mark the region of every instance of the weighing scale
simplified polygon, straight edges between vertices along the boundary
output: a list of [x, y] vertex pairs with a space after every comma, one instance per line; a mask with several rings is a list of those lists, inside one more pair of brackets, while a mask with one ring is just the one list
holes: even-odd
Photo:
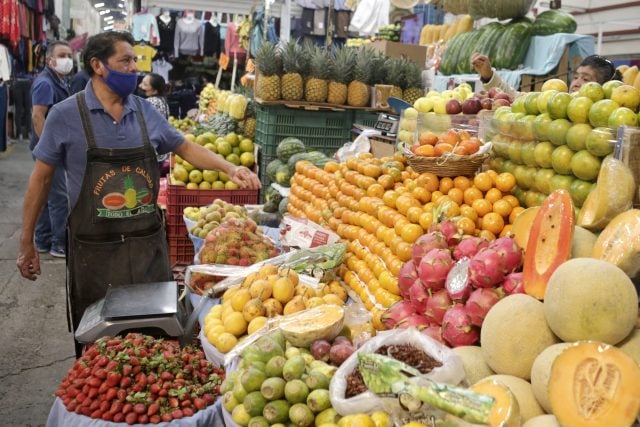
[[105, 297], [88, 307], [85, 311], [75, 334], [76, 340], [82, 343], [91, 343], [104, 336], [115, 336], [125, 331], [138, 331], [148, 329], [162, 330], [167, 336], [179, 338], [181, 344], [188, 344], [191, 340], [192, 336], [185, 336], [183, 325], [186, 316], [181, 306], [178, 302], [178, 284], [174, 281], [126, 285], [117, 287], [109, 287]]
[[380, 113], [375, 124], [373, 128], [376, 130], [380, 131], [382, 135], [389, 136], [395, 136], [398, 131], [399, 117], [397, 116], [385, 113]]

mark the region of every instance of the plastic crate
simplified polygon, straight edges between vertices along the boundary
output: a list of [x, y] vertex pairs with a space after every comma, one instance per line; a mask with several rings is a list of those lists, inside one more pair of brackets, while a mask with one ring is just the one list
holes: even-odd
[[366, 111], [355, 110], [354, 113], [353, 125], [359, 125], [372, 128], [374, 127], [378, 119], [379, 114], [378, 112]]
[[178, 264], [186, 264], [190, 265], [193, 264], [195, 253], [193, 243], [188, 237], [178, 236], [168, 236], [169, 246], [170, 263], [173, 265]]
[[282, 106], [270, 106], [258, 105], [256, 109], [257, 124], [255, 142], [260, 145], [266, 157], [275, 157], [278, 143], [283, 139], [289, 137], [299, 138], [308, 149], [321, 151], [328, 155], [333, 155], [337, 149], [350, 140], [350, 135], [353, 119], [353, 114], [352, 110], [338, 111], [308, 111], [300, 109], [293, 109]]

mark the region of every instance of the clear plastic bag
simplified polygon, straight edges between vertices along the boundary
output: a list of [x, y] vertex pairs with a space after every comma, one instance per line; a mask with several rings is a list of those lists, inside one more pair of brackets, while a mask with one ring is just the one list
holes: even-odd
[[370, 136], [380, 135], [380, 132], [372, 129], [364, 129], [358, 137], [352, 142], [347, 143], [337, 151], [334, 157], [337, 161], [342, 162], [346, 161], [347, 157], [355, 156], [362, 153], [366, 153], [370, 152], [371, 146], [369, 139]]

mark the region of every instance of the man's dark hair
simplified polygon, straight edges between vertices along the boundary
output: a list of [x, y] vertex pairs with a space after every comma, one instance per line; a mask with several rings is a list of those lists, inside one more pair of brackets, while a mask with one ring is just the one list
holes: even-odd
[[69, 47], [69, 43], [67, 41], [61, 40], [56, 40], [48, 43], [45, 54], [45, 58], [48, 59], [52, 57], [55, 49], [58, 46], [65, 46]]
[[87, 73], [92, 77], [95, 73], [91, 65], [91, 59], [96, 58], [105, 63], [107, 62], [108, 58], [115, 54], [115, 45], [119, 42], [126, 42], [133, 46], [136, 43], [133, 37], [129, 32], [115, 31], [108, 31], [89, 37], [83, 52], [83, 60]]
[[597, 55], [592, 55], [585, 58], [580, 64], [580, 66], [588, 66], [594, 69], [596, 76], [598, 80], [598, 83], [602, 84], [610, 80], [615, 79], [620, 79], [621, 77], [610, 60], [604, 57]]

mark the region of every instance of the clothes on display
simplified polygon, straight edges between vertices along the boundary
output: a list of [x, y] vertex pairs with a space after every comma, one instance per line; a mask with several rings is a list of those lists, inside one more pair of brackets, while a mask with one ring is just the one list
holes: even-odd
[[204, 23], [204, 39], [203, 54], [206, 56], [212, 56], [219, 57], [221, 52], [221, 46], [220, 26], [216, 18], [212, 18], [212, 19]]
[[4, 82], [0, 81], [0, 151], [5, 151], [7, 147], [8, 134], [7, 129], [8, 101], [8, 93], [7, 89], [8, 85]]
[[175, 18], [171, 15], [169, 11], [165, 11], [160, 15], [156, 19], [157, 23], [160, 41], [158, 48], [159, 51], [169, 54], [174, 54], [174, 42], [176, 22]]
[[187, 55], [198, 55], [202, 53], [202, 46], [204, 31], [200, 21], [196, 20], [192, 12], [190, 12], [185, 16], [177, 21], [174, 40], [174, 53], [176, 57], [180, 54]]
[[240, 37], [236, 23], [230, 21], [227, 26], [227, 32], [225, 40], [225, 53], [231, 58], [237, 58], [238, 62], [243, 63], [246, 56], [246, 51], [240, 44]]
[[152, 61], [152, 71], [157, 74], [158, 74], [164, 78], [165, 82], [169, 82], [169, 72], [173, 69], [173, 65], [169, 62], [163, 57], [162, 58]]
[[160, 37], [158, 29], [158, 24], [155, 16], [149, 13], [145, 11], [134, 15], [132, 21], [132, 34], [135, 40], [148, 42], [155, 46], [157, 46], [160, 42]]
[[151, 72], [152, 68], [152, 61], [155, 56], [157, 51], [152, 47], [147, 44], [143, 43], [134, 46], [133, 48], [137, 58], [137, 67], [139, 71], [146, 72]]
[[15, 127], [14, 132], [16, 139], [20, 139], [21, 136], [24, 139], [28, 139], [31, 128], [31, 94], [32, 80], [25, 78], [21, 78], [14, 80], [11, 86], [11, 93], [14, 106], [14, 119]]
[[12, 60], [11, 55], [7, 47], [1, 44], [0, 45], [0, 82], [4, 81], [8, 81], [11, 77], [12, 73]]
[[353, 15], [349, 29], [351, 31], [358, 32], [360, 35], [365, 36], [374, 35], [379, 27], [384, 26], [389, 24], [389, 11], [390, 5], [388, 0], [361, 0], [358, 5]]

